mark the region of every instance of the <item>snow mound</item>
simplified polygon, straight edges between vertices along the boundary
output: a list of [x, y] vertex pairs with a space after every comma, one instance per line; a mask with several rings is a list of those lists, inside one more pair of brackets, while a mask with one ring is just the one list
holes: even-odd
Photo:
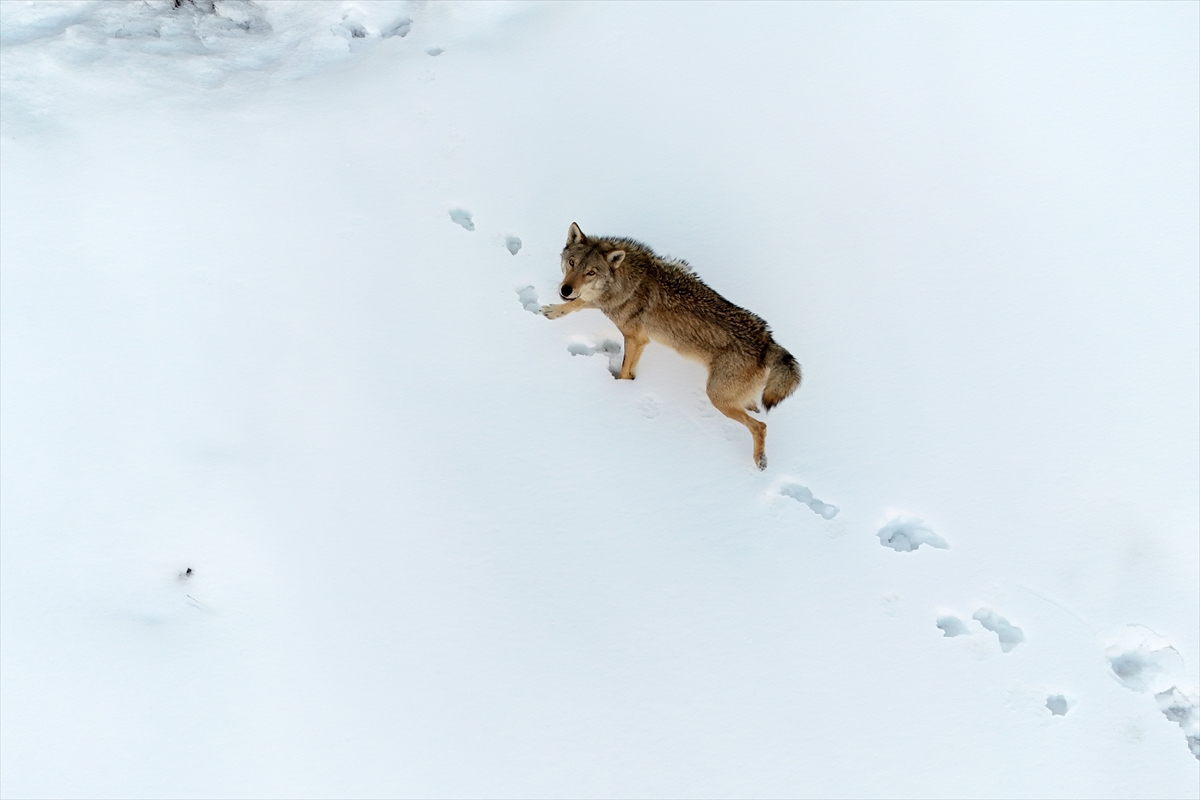
[[38, 42], [54, 59], [69, 65], [83, 61], [103, 63], [128, 62], [170, 70], [172, 63], [183, 68], [176, 75], [204, 81], [215, 72], [232, 72], [284, 67], [311, 71], [315, 60], [321, 64], [350, 55], [349, 41], [400, 35], [412, 21], [403, 14], [404, 3], [374, 2], [361, 7], [349, 3], [257, 2], [246, 0], [146, 0], [139, 2], [0, 3], [1, 45], [7, 49]]
[[907, 516], [900, 516], [889, 521], [876, 533], [884, 547], [890, 547], [898, 552], [912, 552], [924, 544], [939, 549], [949, 549], [948, 543], [940, 536], [932, 531], [921, 519]]
[[[373, 0], [363, 3], [346, 0], [146, 0], [114, 2], [109, 0], [50, 0], [46, 2], [0, 2], [0, 69], [5, 87], [3, 96], [6, 127], [22, 120], [56, 114], [89, 97], [101, 98], [129, 92], [135, 85], [216, 88], [233, 78], [256, 85], [311, 76], [380, 47], [407, 47], [397, 43], [418, 29], [420, 38], [436, 37], [458, 41], [485, 36], [499, 25], [533, 6], [521, 2], [420, 4], [396, 0]], [[423, 52], [444, 52], [444, 47], [417, 43]]]

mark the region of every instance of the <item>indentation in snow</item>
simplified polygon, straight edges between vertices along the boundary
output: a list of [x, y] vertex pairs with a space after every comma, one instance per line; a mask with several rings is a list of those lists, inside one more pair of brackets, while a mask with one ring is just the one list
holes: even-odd
[[896, 592], [890, 592], [881, 596], [879, 602], [881, 607], [885, 614], [892, 617], [898, 617], [903, 613], [905, 605], [903, 597]]
[[1141, 626], [1128, 626], [1109, 645], [1106, 651], [1113, 673], [1124, 686], [1138, 692], [1152, 691], [1156, 693], [1167, 690], [1173, 685], [1175, 677], [1183, 672], [1183, 661], [1178, 651], [1164, 638]]
[[434, 46], [427, 49], [426, 51], [428, 55], [436, 57], [445, 52], [444, 48]]
[[1072, 704], [1065, 696], [1059, 694], [1047, 696], [1045, 705], [1052, 715], [1061, 716], [1065, 716], [1070, 709]]
[[595, 344], [580, 340], [573, 341], [568, 344], [567, 350], [572, 356], [581, 355], [589, 356], [599, 353], [609, 356], [609, 370], [614, 376], [619, 374], [622, 361], [622, 346], [620, 342], [610, 339], [605, 339]]
[[1200, 761], [1200, 704], [1194, 692], [1190, 696], [1177, 686], [1173, 686], [1168, 690], [1155, 694], [1155, 699], [1164, 716], [1170, 721], [1176, 723], [1184, 731], [1186, 743], [1194, 756]]
[[363, 23], [361, 11], [352, 8], [345, 13], [340, 24], [334, 28], [334, 32], [344, 38], [363, 39], [368, 36], [368, 31]]
[[476, 229], [470, 212], [461, 208], [457, 208], [449, 211], [450, 219], [455, 223], [461, 225], [465, 230], [472, 231]]
[[515, 236], [507, 236], [505, 239], [505, 246], [511, 254], [515, 256], [521, 248], [522, 242], [520, 238]]
[[519, 300], [524, 308], [532, 313], [541, 315], [541, 308], [535, 288], [531, 285], [516, 289]]
[[969, 631], [965, 623], [959, 617], [952, 615], [946, 615], [937, 617], [936, 626], [943, 631], [943, 637], [954, 637], [964, 635], [969, 635]]
[[1186, 671], [1182, 657], [1176, 648], [1165, 638], [1142, 626], [1131, 625], [1126, 627], [1110, 641], [1106, 651], [1113, 672], [1118, 681], [1133, 691], [1153, 693], [1158, 708], [1168, 720], [1179, 725], [1184, 733], [1188, 748], [1196, 758], [1200, 761], [1200, 702], [1195, 691], [1185, 688]]
[[1021, 629], [1013, 625], [1006, 619], [990, 609], [982, 608], [974, 613], [973, 618], [981, 623], [984, 628], [997, 634], [1002, 651], [1006, 653], [1012, 651], [1019, 644], [1026, 639]]
[[886, 523], [877, 533], [882, 545], [900, 552], [912, 552], [923, 544], [940, 549], [949, 549], [948, 543], [940, 536], [935, 533], [919, 518], [907, 516], [898, 516]]
[[791, 497], [804, 504], [809, 506], [812, 511], [827, 520], [832, 519], [838, 514], [839, 508], [815, 498], [811, 491], [806, 487], [796, 483], [784, 483], [779, 490], [780, 494]]
[[661, 409], [661, 403], [654, 395], [643, 395], [638, 402], [639, 409], [645, 418], [649, 419], [653, 419], [660, 415]]
[[381, 27], [380, 33], [381, 37], [386, 38], [397, 36], [403, 38], [411, 31], [412, 21], [409, 17], [403, 17], [388, 25]]

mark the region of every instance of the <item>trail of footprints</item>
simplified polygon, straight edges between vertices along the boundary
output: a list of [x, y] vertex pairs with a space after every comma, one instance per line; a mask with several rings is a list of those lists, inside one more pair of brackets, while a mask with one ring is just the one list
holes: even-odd
[[[1130, 624], [1110, 639], [1106, 652], [1112, 672], [1117, 681], [1130, 690], [1151, 695], [1165, 718], [1182, 729], [1189, 750], [1200, 761], [1200, 700], [1195, 689], [1188, 684], [1185, 666], [1178, 650], [1167, 640], [1145, 627]], [[974, 635], [971, 623], [977, 623], [980, 630], [995, 634], [1001, 653], [1009, 653], [1027, 641], [1023, 630], [994, 609], [981, 605], [968, 617], [946, 612], [935, 617], [934, 623], [946, 639]], [[888, 519], [876, 533], [881, 545], [900, 553], [912, 553], [924, 546], [933, 549], [950, 550], [950, 544], [918, 517], [898, 513]], [[810, 488], [791, 480], [784, 480], [773, 489], [778, 495], [792, 498], [825, 520], [832, 521], [841, 509], [816, 497]], [[608, 357], [610, 373], [618, 374], [621, 362], [621, 343], [609, 338], [593, 343], [578, 339], [568, 343], [567, 351], [573, 356], [602, 354]], [[1049, 694], [1045, 700], [1045, 709], [1050, 716], [1065, 716], [1078, 704], [1075, 698], [1062, 694]], [[540, 314], [540, 305], [533, 285], [516, 289], [521, 306], [532, 313]], [[661, 402], [647, 394], [639, 402], [640, 411], [650, 420], [661, 412]], [[469, 213], [456, 208], [451, 214], [452, 220], [468, 230], [475, 230]], [[520, 239], [509, 236], [504, 244], [514, 256], [521, 247]], [[892, 602], [883, 602], [886, 607], [894, 606], [900, 599], [892, 595]]]

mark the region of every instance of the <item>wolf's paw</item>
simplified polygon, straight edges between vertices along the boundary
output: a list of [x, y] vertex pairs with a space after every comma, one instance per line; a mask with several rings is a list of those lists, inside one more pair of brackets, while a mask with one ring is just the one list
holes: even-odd
[[547, 317], [549, 319], [556, 319], [562, 316], [564, 312], [562, 310], [565, 304], [542, 305], [540, 310], [543, 316]]
[[767, 465], [767, 458], [764, 453], [758, 456], [755, 461], [757, 467], [760, 471], [766, 469]]

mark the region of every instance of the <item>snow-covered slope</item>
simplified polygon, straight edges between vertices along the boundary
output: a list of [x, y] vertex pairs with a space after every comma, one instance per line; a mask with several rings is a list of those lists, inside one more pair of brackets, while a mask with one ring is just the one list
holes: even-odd
[[[62, 3], [1, 3], [0, 384], [0, 792], [5, 796], [1197, 796], [1197, 666], [1200, 662], [1199, 7], [1191, 4], [670, 4]], [[551, 322], [526, 310], [552, 295], [569, 222], [591, 233], [631, 236], [688, 261], [715, 289], [764, 317], [805, 368], [803, 388], [768, 417], [768, 471], [753, 469], [746, 429], [720, 416], [703, 396], [704, 369], [652, 344], [633, 383], [611, 379], [615, 329], [595, 311]]]

